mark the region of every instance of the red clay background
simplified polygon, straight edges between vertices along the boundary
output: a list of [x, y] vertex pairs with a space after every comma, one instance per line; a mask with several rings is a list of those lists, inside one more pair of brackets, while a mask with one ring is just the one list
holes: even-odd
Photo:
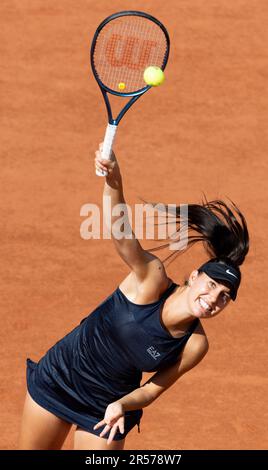
[[[210, 341], [210, 352], [202, 363], [183, 378], [145, 411], [140, 434], [133, 430], [127, 442], [126, 449], [259, 449], [267, 447], [267, 331], [266, 284], [267, 172], [267, 40], [268, 6], [266, 0], [221, 0], [114, 1], [66, 0], [1, 0], [0, 9], [1, 32], [0, 45], [1, 69], [1, 305], [1, 449], [15, 449], [25, 391], [25, 359], [29, 356], [36, 361], [55, 342], [70, 330], [119, 284], [128, 271], [116, 254], [110, 241], [80, 239], [80, 207], [87, 202], [100, 204], [103, 180], [95, 176], [93, 164], [94, 152], [103, 137], [106, 121], [105, 107], [89, 66], [89, 45], [96, 27], [108, 14], [128, 8], [144, 10], [159, 18], [169, 30], [171, 39], [171, 54], [164, 85], [149, 92], [134, 106], [120, 125], [116, 147], [124, 178], [126, 200], [130, 203], [140, 202], [138, 197], [172, 203], [200, 202], [203, 190], [209, 198], [230, 196], [247, 216], [251, 237], [251, 250], [243, 269], [244, 279], [237, 302], [215, 320], [203, 322]], [[169, 268], [169, 274], [178, 283], [206, 257], [200, 246], [179, 258]], [[70, 449], [72, 433], [64, 446]]]

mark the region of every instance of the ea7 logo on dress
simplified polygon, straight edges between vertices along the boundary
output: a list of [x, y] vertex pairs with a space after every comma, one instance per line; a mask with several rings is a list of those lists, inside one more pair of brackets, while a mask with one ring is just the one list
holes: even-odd
[[147, 351], [153, 358], [153, 359], [157, 360], [156, 359], [161, 356], [161, 354], [152, 346], [150, 346], [147, 350]]

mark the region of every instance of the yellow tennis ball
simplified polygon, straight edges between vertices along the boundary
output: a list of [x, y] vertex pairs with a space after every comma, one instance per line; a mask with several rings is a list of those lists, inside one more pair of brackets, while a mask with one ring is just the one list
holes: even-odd
[[160, 67], [156, 66], [150, 66], [145, 69], [143, 76], [144, 80], [147, 85], [153, 86], [157, 86], [161, 85], [164, 81], [165, 77], [164, 73]]
[[120, 82], [118, 85], [119, 90], [124, 90], [126, 88], [126, 84], [124, 82]]

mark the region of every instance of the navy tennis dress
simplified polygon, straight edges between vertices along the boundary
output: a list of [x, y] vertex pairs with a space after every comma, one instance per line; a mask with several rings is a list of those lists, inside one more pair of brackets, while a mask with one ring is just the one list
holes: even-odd
[[[182, 349], [197, 325], [198, 319], [194, 321], [184, 336], [178, 339], [172, 337], [166, 329], [161, 325], [160, 314], [163, 303], [174, 290], [177, 285], [173, 282], [158, 301], [145, 305], [138, 305], [128, 300], [119, 287], [73, 330], [53, 346], [37, 364], [27, 358], [27, 384], [30, 395], [41, 406], [66, 421], [77, 425], [87, 431], [99, 435], [100, 429], [94, 431], [93, 426], [104, 417], [106, 406], [141, 386], [142, 372], [151, 372], [156, 371], [175, 363], [178, 359]], [[125, 412], [125, 433], [116, 432], [115, 440], [123, 439], [126, 435], [135, 425], [139, 425], [142, 414], [142, 409]]]

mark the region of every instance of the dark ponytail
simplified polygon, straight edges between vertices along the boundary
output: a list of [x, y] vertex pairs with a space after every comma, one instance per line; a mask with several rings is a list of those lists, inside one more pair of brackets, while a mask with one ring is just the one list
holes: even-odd
[[[182, 233], [185, 226], [188, 225], [188, 242], [187, 249], [197, 242], [201, 241], [210, 257], [218, 259], [229, 263], [237, 267], [242, 264], [249, 249], [249, 236], [245, 218], [236, 205], [231, 201], [230, 206], [220, 200], [209, 201], [205, 198], [201, 205], [197, 204], [188, 204], [188, 220], [183, 220], [180, 214], [180, 207], [176, 207], [176, 224]], [[164, 245], [151, 249], [154, 251], [171, 245], [177, 240], [172, 237], [172, 241]], [[178, 251], [170, 254], [165, 260], [172, 258], [172, 261], [179, 253]], [[169, 208], [165, 206], [167, 213]]]

